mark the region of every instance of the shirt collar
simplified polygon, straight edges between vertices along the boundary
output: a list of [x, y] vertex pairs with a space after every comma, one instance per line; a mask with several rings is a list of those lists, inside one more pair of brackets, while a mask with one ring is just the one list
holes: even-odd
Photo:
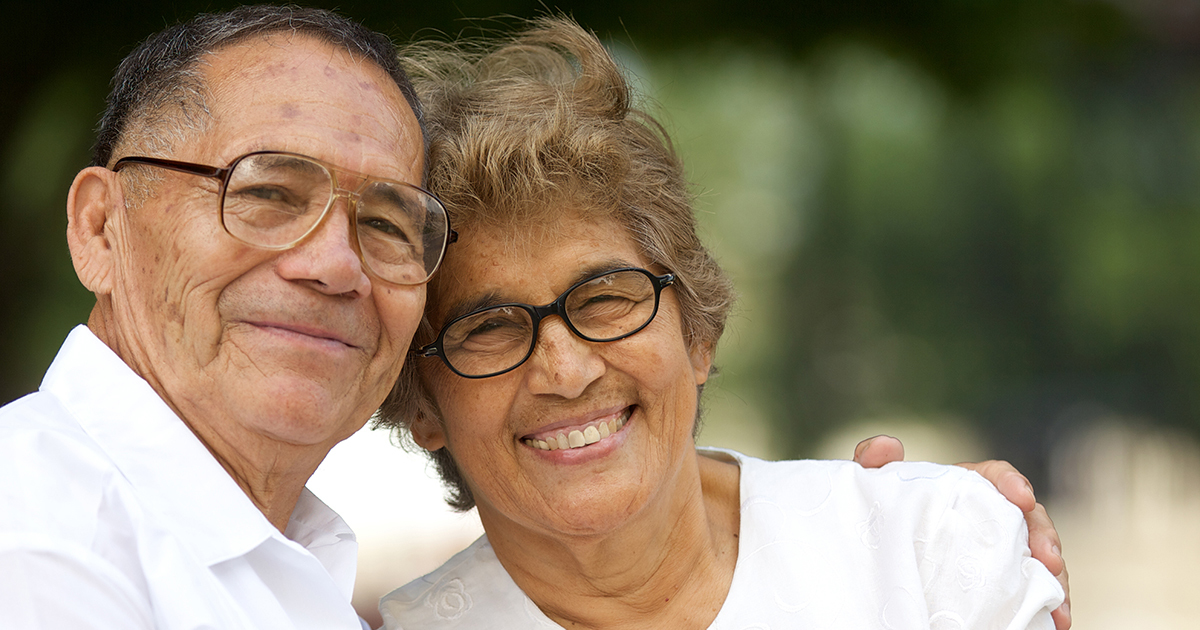
[[341, 517], [305, 487], [299, 498], [285, 531], [286, 538], [306, 548], [325, 568], [339, 587], [343, 589], [346, 598], [351, 600], [356, 575], [358, 546], [354, 533]]
[[39, 388], [56, 396], [135, 488], [148, 508], [159, 513], [197, 554], [197, 558], [209, 566], [244, 555], [271, 538], [309, 548], [339, 584], [353, 584], [356, 543], [349, 550], [344, 543], [354, 543], [354, 535], [342, 519], [305, 489], [287, 526], [287, 541], [263, 515], [196, 436], [144, 380], [131, 370], [112, 350], [83, 325], [71, 331]]

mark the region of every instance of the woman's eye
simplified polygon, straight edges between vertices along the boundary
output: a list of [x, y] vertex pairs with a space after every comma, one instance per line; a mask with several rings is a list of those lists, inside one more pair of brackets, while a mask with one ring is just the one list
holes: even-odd
[[473, 328], [468, 334], [472, 336], [485, 335], [491, 332], [493, 332], [506, 326], [506, 324], [500, 322], [489, 321], [480, 324]]
[[596, 294], [588, 297], [574, 309], [583, 313], [599, 315], [602, 314], [609, 314], [621, 311], [630, 307], [635, 301], [630, 296], [617, 294]]
[[490, 317], [474, 325], [467, 334], [467, 336], [474, 337], [489, 335], [496, 335], [515, 332], [523, 327], [521, 322], [513, 319], [511, 313], [503, 313], [501, 315]]

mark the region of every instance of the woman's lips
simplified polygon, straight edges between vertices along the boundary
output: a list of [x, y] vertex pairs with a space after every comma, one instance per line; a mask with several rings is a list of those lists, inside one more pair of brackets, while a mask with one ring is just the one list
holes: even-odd
[[535, 449], [548, 451], [581, 448], [598, 442], [620, 431], [630, 417], [632, 411], [631, 407], [625, 409], [615, 417], [607, 420], [597, 420], [569, 430], [565, 429], [552, 430], [546, 435], [542, 435], [522, 439], [523, 443]]

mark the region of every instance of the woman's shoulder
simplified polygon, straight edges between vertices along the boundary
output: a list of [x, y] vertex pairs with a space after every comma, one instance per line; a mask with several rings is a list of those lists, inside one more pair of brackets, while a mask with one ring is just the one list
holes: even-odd
[[743, 479], [743, 491], [772, 493], [783, 488], [804, 484], [815, 484], [815, 489], [840, 487], [852, 494], [896, 493], [940, 493], [950, 490], [970, 492], [990, 490], [992, 494], [997, 494], [993, 486], [976, 473], [957, 466], [923, 462], [894, 462], [879, 468], [869, 469], [849, 460], [765, 460], [726, 449], [702, 448], [701, 453], [708, 457], [737, 464], [741, 468]]
[[[387, 594], [380, 601], [379, 608], [386, 630], [471, 628], [476, 630], [541, 627], [549, 622], [513, 581], [498, 560], [486, 536], [482, 536], [434, 571]], [[559, 628], [553, 624], [548, 624], [548, 628]]]
[[728, 450], [704, 449], [705, 456], [737, 462], [741, 470], [740, 499], [743, 513], [761, 511], [765, 508], [818, 519], [823, 513], [833, 520], [844, 519], [847, 514], [867, 510], [885, 511], [925, 528], [936, 525], [935, 517], [948, 509], [958, 509], [973, 513], [980, 519], [1000, 518], [1017, 522], [1021, 520], [1020, 511], [1000, 496], [993, 486], [977, 474], [960, 467], [921, 462], [895, 462], [878, 469], [865, 469], [854, 462], [842, 460], [801, 460], [767, 461]]
[[847, 620], [852, 626], [877, 624], [885, 613], [894, 627], [926, 625], [932, 618], [963, 620], [962, 627], [981, 627], [1000, 619], [1019, 619], [1011, 627], [1036, 627], [1050, 616], [1039, 613], [1055, 607], [1055, 579], [1029, 557], [1022, 514], [977, 474], [958, 467], [916, 462], [898, 462], [879, 469], [864, 469], [852, 462], [804, 460], [772, 462], [727, 452], [741, 467], [741, 539], [734, 587], [719, 620], [731, 626], [743, 626], [762, 615], [750, 611], [779, 609], [777, 619]]

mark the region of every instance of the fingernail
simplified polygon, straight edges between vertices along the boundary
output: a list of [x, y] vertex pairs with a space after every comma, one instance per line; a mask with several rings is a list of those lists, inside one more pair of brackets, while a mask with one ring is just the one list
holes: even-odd
[[1064, 614], [1066, 616], [1070, 619], [1070, 603], [1064, 602], [1059, 608]]
[[1052, 545], [1052, 546], [1051, 550], [1053, 554], [1061, 558], [1062, 556], [1061, 551], [1058, 545]]

